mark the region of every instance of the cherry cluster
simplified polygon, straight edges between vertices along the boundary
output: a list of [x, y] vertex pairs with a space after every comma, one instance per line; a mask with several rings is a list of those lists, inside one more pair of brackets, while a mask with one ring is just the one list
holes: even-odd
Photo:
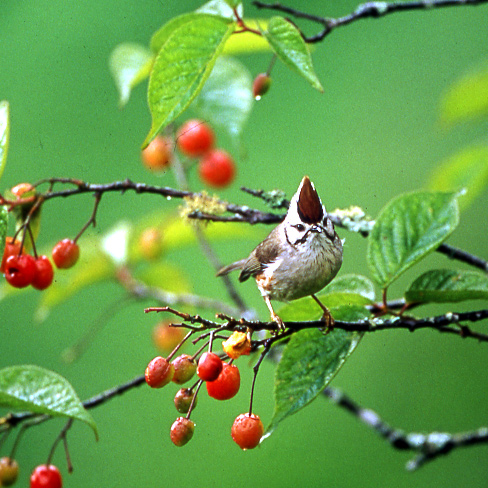
[[[33, 471], [30, 478], [30, 488], [62, 488], [62, 477], [57, 467], [50, 464], [44, 464], [36, 467]], [[15, 460], [8, 457], [4, 457], [0, 459], [0, 487], [8, 487], [14, 485], [18, 477], [19, 469], [18, 463]]]
[[[236, 169], [233, 159], [226, 151], [214, 147], [215, 135], [211, 127], [206, 123], [196, 118], [185, 122], [176, 132], [176, 146], [184, 156], [198, 161], [198, 171], [200, 179], [206, 184], [213, 187], [220, 188], [226, 187], [234, 180]], [[172, 137], [160, 134], [154, 138], [141, 154], [142, 161], [147, 168], [153, 171], [163, 171], [170, 166], [174, 157], [174, 143]]]
[[[0, 272], [4, 274], [7, 282], [12, 286], [18, 288], [24, 288], [30, 285], [39, 290], [43, 290], [49, 287], [53, 281], [54, 273], [53, 267], [48, 257], [44, 255], [31, 255], [25, 252], [25, 248], [20, 241], [12, 237], [7, 237], [4, 251], [0, 267]], [[72, 267], [77, 261], [79, 257], [79, 246], [72, 239], [63, 239], [56, 244], [52, 251], [52, 258], [55, 264], [58, 269], [66, 269]]]
[[[250, 340], [246, 333], [234, 332], [223, 344], [223, 351], [220, 355], [212, 352], [212, 341], [209, 342], [209, 351], [201, 353], [201, 349], [194, 355], [183, 354], [172, 359], [186, 338], [180, 339], [172, 353], [166, 358], [158, 356], [149, 362], [145, 371], [145, 381], [152, 388], [161, 388], [172, 382], [182, 386], [193, 379], [195, 375], [199, 378], [190, 388], [184, 387], [178, 390], [174, 398], [174, 404], [178, 412], [187, 415], [178, 417], [171, 426], [170, 433], [171, 441], [177, 446], [182, 446], [191, 440], [195, 429], [195, 423], [189, 418], [197, 403], [197, 398], [201, 385], [205, 383], [208, 396], [217, 400], [224, 401], [233, 398], [238, 392], [240, 388], [240, 373], [238, 367], [232, 362], [242, 355], [248, 355], [250, 351]], [[258, 415], [249, 412], [239, 415], [235, 420], [231, 429], [231, 435], [234, 441], [243, 449], [251, 449], [256, 447], [259, 443], [264, 431], [263, 425]], [[156, 325], [154, 339], [158, 346], [165, 348], [173, 344], [179, 333], [169, 332], [182, 330], [165, 323]], [[228, 357], [229, 361], [223, 360]]]

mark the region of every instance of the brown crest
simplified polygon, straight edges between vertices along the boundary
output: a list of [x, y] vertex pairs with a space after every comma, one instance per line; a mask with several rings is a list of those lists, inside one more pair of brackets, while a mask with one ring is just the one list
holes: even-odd
[[305, 176], [302, 181], [301, 189], [297, 204], [297, 211], [300, 218], [303, 222], [310, 224], [315, 224], [321, 222], [324, 216], [323, 207], [319, 197], [308, 176]]

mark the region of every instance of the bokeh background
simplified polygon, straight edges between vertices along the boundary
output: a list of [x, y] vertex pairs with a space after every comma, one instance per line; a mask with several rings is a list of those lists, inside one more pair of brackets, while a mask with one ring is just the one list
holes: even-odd
[[[239, 186], [283, 189], [291, 196], [304, 173], [310, 175], [329, 209], [356, 204], [373, 216], [396, 194], [424, 187], [435, 165], [471, 143], [486, 142], [487, 120], [446, 130], [439, 125], [438, 102], [447, 88], [464, 73], [488, 59], [487, 5], [398, 14], [375, 20], [363, 20], [336, 31], [313, 50], [314, 65], [326, 91], [322, 95], [278, 62], [274, 70], [272, 90], [253, 110], [244, 135], [246, 157], [236, 154], [239, 172], [236, 183], [220, 195], [230, 201], [256, 206], [260, 204], [238, 190]], [[242, 453], [229, 438], [233, 418], [247, 408], [251, 371], [242, 359], [243, 388], [236, 398], [222, 404], [202, 396], [194, 417], [198, 427], [192, 442], [180, 450], [171, 444], [168, 433], [176, 413], [172, 405], [173, 389], [153, 392], [144, 386], [92, 411], [101, 433], [98, 444], [87, 426], [75, 424], [68, 437], [75, 472], [68, 476], [61, 446], [54, 457], [69, 487], [190, 486], [311, 486], [364, 487], [485, 486], [488, 475], [488, 446], [459, 450], [411, 474], [403, 469], [409, 455], [395, 451], [355, 419], [321, 398], [284, 423], [259, 449]], [[196, 1], [166, 2], [151, 0], [24, 1], [2, 0], [0, 20], [0, 98], [10, 101], [12, 117], [10, 152], [0, 191], [18, 183], [53, 176], [77, 177], [94, 183], [126, 179], [170, 186], [175, 184], [171, 174], [156, 177], [140, 164], [139, 151], [150, 124], [144, 85], [137, 88], [124, 111], [118, 109], [116, 91], [108, 69], [109, 54], [118, 43], [131, 41], [148, 44], [151, 34], [171, 17], [200, 6]], [[425, 331], [413, 333], [389, 331], [367, 336], [333, 382], [363, 405], [375, 409], [388, 423], [408, 431], [465, 431], [487, 424], [488, 381], [486, 345]], [[109, 320], [91, 348], [78, 362], [68, 365], [61, 361], [61, 352], [86, 330], [101, 310], [123, 294], [115, 284], [104, 284], [85, 291], [56, 309], [42, 325], [33, 321], [38, 295], [31, 291], [0, 302], [0, 367], [31, 362], [66, 375], [83, 399], [142, 373], [148, 361], [156, 354], [150, 335], [157, 318], [142, 314], [143, 303], [127, 307]], [[46, 245], [66, 236], [74, 236], [92, 211], [89, 196], [48, 203], [44, 211], [40, 241]], [[103, 233], [121, 219], [135, 220], [158, 207], [177, 208], [177, 202], [166, 202], [154, 196], [106, 195], [98, 215], [98, 227], [91, 234]], [[486, 231], [488, 194], [484, 194], [462, 214], [461, 225], [448, 242], [486, 258], [488, 254]], [[20, 486], [27, 486], [30, 469], [44, 461], [63, 421], [57, 420], [26, 432], [17, 455], [21, 468]], [[223, 287], [197, 248], [186, 248], [167, 257], [182, 266], [195, 292], [225, 299]], [[367, 274], [364, 238], [341, 231], [346, 240], [343, 273]], [[273, 364], [264, 364], [256, 386], [255, 409], [267, 423], [272, 415]], [[224, 263], [243, 257], [271, 229], [262, 227], [250, 238], [216, 243], [216, 250]], [[297, 3], [309, 12], [331, 17], [346, 14], [356, 7], [355, 0]], [[392, 291], [399, 293], [423, 268], [464, 267], [435, 254], [405, 276]], [[267, 69], [270, 54], [240, 56], [254, 75]], [[265, 317], [267, 312], [252, 282], [241, 285], [245, 299]], [[454, 311], [486, 307], [486, 301], [449, 307]], [[247, 16], [265, 15], [245, 2]], [[192, 189], [203, 188], [195, 175], [191, 176]], [[430, 307], [425, 313], [437, 313], [446, 308]], [[304, 24], [308, 33], [314, 26]]]

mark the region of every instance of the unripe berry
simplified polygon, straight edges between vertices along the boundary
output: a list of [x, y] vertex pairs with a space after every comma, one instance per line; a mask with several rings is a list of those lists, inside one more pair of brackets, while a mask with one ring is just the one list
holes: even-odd
[[213, 147], [215, 137], [213, 131], [204, 121], [193, 119], [184, 123], [179, 129], [177, 133], [177, 145], [181, 152], [187, 156], [192, 157], [198, 157], [203, 155]]
[[7, 487], [12, 485], [16, 482], [18, 475], [19, 469], [18, 464], [15, 460], [8, 457], [4, 457], [0, 459], [0, 487]]
[[35, 260], [36, 272], [32, 284], [33, 287], [39, 290], [43, 290], [49, 287], [53, 280], [54, 273], [52, 265], [48, 258], [45, 256], [40, 256]]
[[182, 417], [178, 417], [171, 427], [170, 436], [171, 440], [176, 446], [180, 447], [184, 445], [191, 440], [192, 436], [193, 436], [195, 424], [189, 419]]
[[36, 270], [35, 260], [31, 255], [23, 254], [19, 256], [15, 255], [8, 257], [5, 268], [5, 278], [9, 284], [17, 288], [23, 288], [31, 284], [35, 276]]
[[36, 467], [31, 475], [30, 480], [30, 488], [62, 488], [62, 480], [61, 475], [57, 467], [53, 465], [41, 465]]
[[67, 238], [58, 242], [54, 247], [52, 253], [53, 260], [57, 267], [61, 269], [67, 269], [72, 267], [78, 261], [80, 252], [79, 247], [73, 240]]
[[158, 134], [141, 153], [141, 158], [146, 168], [152, 171], [163, 171], [170, 165], [172, 158], [172, 151], [173, 141], [169, 138]]
[[165, 359], [165, 358], [158, 356], [151, 361], [148, 365], [145, 371], [145, 378], [146, 382], [150, 387], [155, 388], [160, 388], [170, 383], [174, 375], [174, 366]]
[[6, 260], [11, 256], [17, 255], [26, 253], [24, 248], [21, 253], [21, 245], [20, 241], [15, 240], [11, 237], [7, 236], [6, 238], [4, 251], [0, 267], [0, 272], [5, 273]]
[[200, 358], [198, 362], [197, 375], [204, 381], [213, 381], [217, 379], [220, 374], [222, 370], [223, 366], [222, 360], [216, 354], [209, 352], [205, 352]]
[[155, 326], [153, 330], [153, 341], [156, 347], [159, 349], [170, 352], [181, 342], [185, 335], [184, 331], [178, 327], [170, 327], [171, 322], [166, 321], [162, 321]]
[[240, 386], [240, 374], [237, 366], [228, 364], [224, 362], [222, 371], [215, 381], [207, 381], [206, 384], [207, 391], [210, 397], [219, 400], [227, 400], [235, 396], [239, 390]]
[[236, 171], [234, 161], [228, 153], [222, 150], [217, 149], [209, 151], [201, 160], [198, 167], [199, 175], [202, 181], [211, 186], [218, 188], [222, 188], [228, 186], [234, 179]]
[[177, 384], [183, 384], [189, 381], [194, 375], [196, 371], [197, 367], [196, 362], [188, 355], [184, 354], [179, 356], [171, 362], [175, 371], [173, 376], [172, 381]]
[[255, 448], [259, 443], [264, 431], [263, 425], [259, 417], [254, 414], [245, 413], [238, 416], [235, 420], [232, 426], [231, 433], [233, 439], [239, 446], [243, 450]]
[[271, 80], [270, 76], [265, 73], [261, 73], [256, 76], [253, 83], [253, 95], [256, 100], [260, 100], [264, 94], [266, 94], [269, 89], [271, 84]]
[[[181, 413], [187, 413], [195, 396], [195, 392], [193, 390], [186, 388], [181, 388], [176, 394], [174, 399], [174, 403], [177, 410]], [[193, 404], [193, 408], [195, 408], [197, 401], [198, 396]]]
[[142, 255], [145, 259], [150, 260], [154, 260], [158, 258], [161, 254], [163, 249], [162, 233], [156, 228], [148, 228], [143, 231], [140, 236], [139, 241], [139, 248]]

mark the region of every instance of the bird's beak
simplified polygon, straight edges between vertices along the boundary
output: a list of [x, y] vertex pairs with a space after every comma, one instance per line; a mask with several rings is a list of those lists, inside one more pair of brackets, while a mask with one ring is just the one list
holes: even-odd
[[311, 232], [320, 233], [324, 232], [323, 231], [323, 228], [319, 225], [312, 225], [312, 227], [310, 229]]

